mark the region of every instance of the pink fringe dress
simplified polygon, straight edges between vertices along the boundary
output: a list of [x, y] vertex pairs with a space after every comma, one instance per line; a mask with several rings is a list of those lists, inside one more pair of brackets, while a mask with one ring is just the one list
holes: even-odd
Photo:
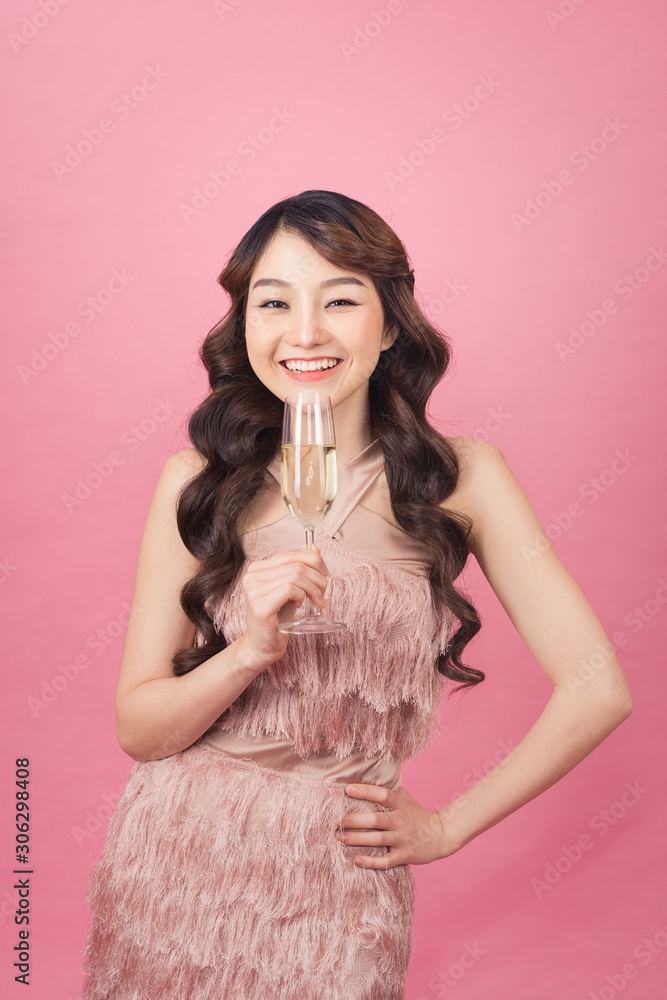
[[[92, 921], [83, 952], [84, 986], [80, 1000], [402, 1000], [413, 946], [414, 873], [408, 864], [378, 871], [354, 865], [355, 855], [385, 856], [387, 847], [342, 845], [335, 836], [346, 813], [385, 810], [379, 803], [346, 795], [345, 783], [355, 781], [399, 788], [401, 762], [420, 753], [440, 730], [438, 712], [445, 679], [435, 665], [451, 634], [453, 620], [446, 608], [434, 609], [427, 576], [428, 548], [359, 503], [383, 470], [383, 452], [377, 439], [338, 471], [338, 495], [316, 532], [316, 541], [331, 573], [325, 614], [349, 624], [344, 633], [291, 636], [285, 656], [257, 676], [196, 743], [168, 757], [133, 764], [87, 892]], [[246, 559], [251, 561], [306, 544], [302, 527], [289, 514], [242, 536]], [[230, 643], [246, 631], [241, 573], [227, 597], [212, 613]], [[267, 469], [279, 497], [279, 458]]]

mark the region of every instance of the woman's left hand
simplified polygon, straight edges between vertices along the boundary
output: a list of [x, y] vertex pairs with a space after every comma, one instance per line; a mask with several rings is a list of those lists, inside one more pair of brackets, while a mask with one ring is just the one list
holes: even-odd
[[345, 786], [348, 795], [377, 802], [390, 811], [348, 812], [342, 820], [343, 834], [338, 831], [336, 835], [343, 844], [353, 846], [386, 846], [391, 850], [383, 856], [359, 855], [354, 858], [354, 863], [360, 867], [386, 869], [405, 864], [424, 864], [449, 856], [459, 849], [448, 841], [446, 822], [438, 812], [425, 808], [400, 786], [394, 791], [382, 785], [363, 783]]

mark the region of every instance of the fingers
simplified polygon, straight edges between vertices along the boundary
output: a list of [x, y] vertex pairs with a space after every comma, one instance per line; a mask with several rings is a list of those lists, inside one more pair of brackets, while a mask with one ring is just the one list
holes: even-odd
[[284, 581], [259, 594], [253, 593], [252, 597], [254, 610], [256, 614], [262, 615], [262, 613], [271, 614], [278, 610], [290, 601], [294, 602], [296, 606], [300, 606], [306, 596], [310, 598], [312, 602], [322, 607], [326, 607], [327, 601], [318, 587], [308, 583]]
[[282, 553], [278, 556], [255, 562], [250, 564], [243, 580], [243, 588], [247, 598], [251, 600], [256, 609], [264, 608], [269, 601], [274, 610], [284, 605], [290, 599], [300, 604], [306, 596], [321, 607], [326, 606], [325, 592], [330, 578], [326, 574], [326, 567], [318, 553], [302, 550], [291, 550], [301, 555], [306, 553], [307, 559], [293, 559], [290, 552]]
[[387, 847], [386, 854], [378, 856], [363, 854], [353, 856], [354, 864], [361, 867], [385, 870], [406, 863], [404, 852], [395, 843], [395, 839], [390, 831], [364, 831], [355, 833], [341, 832], [336, 834], [337, 839], [343, 846], [351, 848], [358, 847]]
[[274, 610], [281, 607], [290, 599], [300, 604], [306, 595], [314, 602], [324, 607], [327, 602], [325, 592], [328, 581], [326, 577], [314, 570], [300, 570], [294, 569], [291, 578], [285, 579], [285, 570], [277, 575], [271, 574], [267, 577], [250, 581], [244, 586], [246, 598], [250, 599], [256, 613], [269, 606]]
[[407, 863], [400, 855], [390, 850], [388, 854], [379, 857], [364, 855], [358, 856], [354, 858], [354, 863], [357, 867], [381, 870], [387, 870]]
[[379, 831], [350, 832], [348, 831], [337, 832], [337, 838], [341, 843], [351, 846], [391, 846], [393, 840], [392, 831]]
[[393, 791], [385, 786], [375, 785], [355, 786], [360, 789], [360, 797], [367, 797], [370, 801], [370, 793], [362, 794], [362, 789], [367, 788], [372, 792], [373, 800], [380, 804], [380, 810], [368, 811], [351, 811], [346, 813], [341, 821], [341, 827], [338, 832], [344, 837], [348, 835], [348, 831], [365, 831], [363, 832], [350, 832], [349, 836], [358, 838], [356, 840], [344, 841], [358, 844], [371, 842], [366, 840], [366, 836], [374, 837], [379, 832], [391, 833], [397, 829], [397, 823], [392, 804]]
[[318, 549], [311, 549], [300, 548], [285, 551], [261, 560], [251, 562], [248, 566], [247, 573], [254, 573], [275, 567], [283, 567], [288, 564], [298, 562], [312, 567], [326, 576], [330, 573]]
[[281, 566], [267, 567], [260, 572], [255, 572], [248, 581], [249, 586], [255, 585], [258, 590], [266, 586], [271, 586], [277, 581], [287, 580], [291, 582], [298, 582], [302, 580], [308, 580], [324, 591], [328, 584], [330, 578], [316, 568], [299, 564], [287, 563]]
[[309, 598], [315, 607], [322, 609], [328, 604], [325, 593], [330, 577], [328, 569], [318, 549], [292, 549], [248, 564], [242, 580], [242, 586], [245, 599], [247, 628], [246, 635], [249, 647], [256, 651], [259, 661], [266, 660], [267, 666], [284, 654], [288, 638], [280, 633], [279, 626], [286, 620], [285, 615], [294, 614], [289, 603], [298, 608], [303, 604], [305, 598]]
[[373, 828], [384, 829], [393, 829], [392, 818], [390, 814], [386, 812], [352, 812], [346, 814], [342, 822], [344, 830]]
[[398, 805], [396, 793], [386, 786], [370, 783], [360, 783], [358, 784], [347, 784], [345, 790], [345, 794], [356, 799], [360, 798], [378, 802], [388, 808], [394, 808]]

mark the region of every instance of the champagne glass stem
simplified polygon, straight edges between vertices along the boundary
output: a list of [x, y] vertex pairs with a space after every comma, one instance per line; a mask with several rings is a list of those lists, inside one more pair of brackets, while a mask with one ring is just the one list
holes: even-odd
[[[301, 610], [302, 616], [312, 616], [321, 617], [321, 610], [313, 604], [309, 597], [306, 594]], [[314, 534], [314, 529], [310, 528], [305, 528], [306, 536], [306, 548], [312, 551], [315, 547]]]

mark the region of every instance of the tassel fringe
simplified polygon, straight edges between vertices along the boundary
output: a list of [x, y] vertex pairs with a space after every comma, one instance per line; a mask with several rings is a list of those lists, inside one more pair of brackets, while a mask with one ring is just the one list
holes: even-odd
[[[332, 574], [325, 614], [348, 625], [346, 632], [293, 636], [283, 657], [257, 676], [211, 727], [246, 735], [268, 733], [289, 741], [299, 755], [308, 756], [324, 746], [340, 759], [362, 750], [368, 758], [385, 759], [396, 755], [408, 760], [422, 751], [440, 731], [436, 715], [446, 678], [437, 670], [437, 658], [449, 642], [454, 618], [446, 607], [435, 613], [428, 579], [382, 563], [334, 538], [324, 537], [320, 547]], [[221, 606], [210, 611], [217, 626], [232, 643], [246, 631], [245, 603], [242, 588], [247, 563]], [[252, 556], [253, 560], [279, 552], [263, 543]]]
[[135, 764], [110, 825], [102, 857], [91, 878], [88, 900], [93, 919], [82, 962], [87, 977], [80, 1000], [341, 1000], [402, 1000], [413, 943], [414, 874], [407, 864], [383, 870], [361, 869], [352, 860], [358, 854], [385, 855], [387, 848], [344, 846], [334, 837], [348, 811], [384, 811], [378, 803], [346, 796], [343, 782], [288, 774], [242, 760], [232, 760], [200, 742], [171, 757]]

